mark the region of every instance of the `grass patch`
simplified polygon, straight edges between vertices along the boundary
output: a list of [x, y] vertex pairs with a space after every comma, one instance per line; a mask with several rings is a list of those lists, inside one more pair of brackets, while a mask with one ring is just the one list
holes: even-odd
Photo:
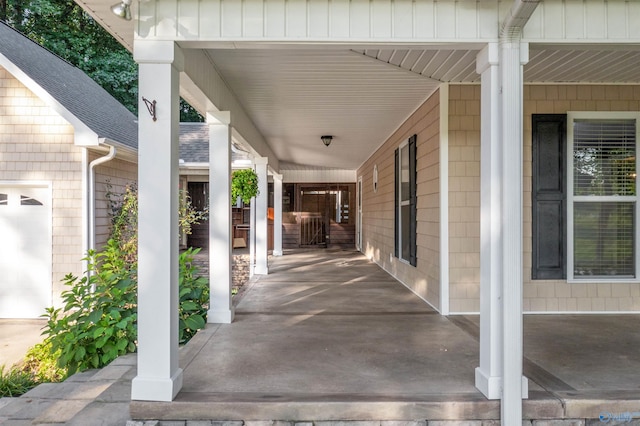
[[37, 380], [30, 372], [22, 370], [21, 368], [15, 366], [7, 369], [4, 365], [0, 367], [0, 397], [17, 397], [27, 392], [38, 384]]

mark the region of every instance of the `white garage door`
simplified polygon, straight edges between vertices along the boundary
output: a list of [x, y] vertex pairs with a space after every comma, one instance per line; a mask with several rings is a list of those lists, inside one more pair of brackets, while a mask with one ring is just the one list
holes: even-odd
[[43, 314], [45, 307], [51, 306], [51, 218], [51, 198], [49, 188], [22, 186], [4, 187], [0, 185], [0, 318], [35, 318]]

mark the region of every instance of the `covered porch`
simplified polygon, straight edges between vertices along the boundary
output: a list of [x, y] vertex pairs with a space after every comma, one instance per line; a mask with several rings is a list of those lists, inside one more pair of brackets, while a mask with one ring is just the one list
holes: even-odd
[[[234, 322], [229, 267], [231, 224], [229, 203], [230, 155], [235, 145], [251, 154], [262, 187], [255, 202], [255, 273], [266, 287], [274, 278], [266, 261], [266, 182], [273, 175], [275, 208], [282, 204], [282, 182], [350, 182], [358, 185], [356, 247], [395, 277], [411, 287], [442, 315], [481, 312], [478, 328], [476, 322], [441, 317], [437, 314], [400, 313], [404, 306], [383, 317], [387, 320], [405, 319], [387, 329], [389, 342], [423, 320], [416, 341], [440, 342], [432, 336], [433, 323], [449, 326], [465, 343], [463, 351], [470, 358], [458, 364], [442, 337], [442, 363], [459, 367], [442, 370], [436, 363], [430, 374], [454, 371], [469, 380], [461, 392], [454, 376], [438, 376], [442, 383], [425, 376], [403, 393], [431, 359], [419, 346], [388, 343], [393, 365], [412, 365], [403, 372], [413, 380], [374, 385], [402, 396], [406, 409], [379, 409], [403, 417], [423, 403], [412, 401], [413, 395], [429, 395], [429, 382], [437, 391], [476, 398], [479, 404], [500, 411], [502, 424], [516, 425], [538, 401], [541, 389], [556, 389], [537, 382], [522, 351], [536, 341], [523, 332], [523, 294], [546, 308], [555, 305], [556, 312], [597, 312], [614, 295], [608, 282], [567, 283], [564, 257], [557, 268], [561, 275], [546, 283], [531, 283], [531, 114], [637, 110], [638, 43], [640, 37], [634, 19], [640, 14], [640, 5], [623, 0], [490, 0], [490, 1], [425, 0], [141, 0], [133, 3], [133, 22], [124, 22], [110, 12], [111, 0], [75, 0], [132, 50], [140, 67], [140, 115], [139, 115], [140, 162], [139, 161], [140, 217], [138, 374], [132, 384], [133, 411], [151, 401], [177, 401], [177, 403], [147, 404], [175, 412], [193, 381], [203, 386], [199, 390], [223, 399], [233, 389], [217, 388], [224, 380], [208, 377], [207, 384], [198, 380], [212, 367], [211, 374], [224, 374], [237, 353], [233, 346], [223, 350], [222, 337], [244, 346], [270, 331], [302, 340], [306, 336], [292, 333], [291, 321], [321, 329], [320, 324], [332, 316], [302, 309], [300, 315], [264, 315], [255, 307]], [[209, 360], [181, 365], [177, 347], [177, 243], [173, 230], [176, 224], [178, 100], [181, 95], [205, 116], [210, 127], [210, 182], [217, 182], [209, 203], [215, 216], [211, 229], [211, 310], [208, 312], [208, 323], [221, 324], [205, 332], [219, 350], [209, 352]], [[317, 351], [301, 351], [311, 359], [274, 376], [291, 384], [281, 393], [308, 395], [302, 389], [318, 386], [320, 394], [345, 396], [354, 392], [348, 385], [331, 393], [314, 375], [321, 375]], [[640, 304], [640, 281], [635, 271], [615, 298], [628, 302], [630, 312]], [[349, 295], [338, 301], [350, 312], [369, 299]], [[312, 261], [302, 278], [311, 285], [323, 262]], [[273, 370], [258, 363], [269, 355], [268, 346], [248, 365], [257, 372]], [[560, 90], [539, 85], [597, 84], [598, 88]], [[551, 382], [568, 392], [581, 387], [550, 374]], [[563, 251], [564, 221], [557, 220], [556, 249]], [[560, 308], [557, 293], [572, 296], [576, 304]], [[352, 360], [360, 347], [351, 347], [340, 360]], [[271, 355], [281, 362], [289, 353], [280, 348]], [[339, 322], [323, 325], [335, 333], [342, 332]], [[574, 366], [574, 357], [548, 356]], [[331, 147], [320, 142], [323, 135], [334, 135]], [[604, 87], [620, 85], [614, 98]], [[368, 339], [364, 353], [381, 342]], [[261, 407], [255, 400], [245, 400], [246, 407]], [[564, 190], [571, 186], [561, 178], [556, 183]], [[551, 336], [559, 327], [540, 327]], [[538, 377], [547, 377], [550, 370], [544, 365]], [[367, 417], [345, 409], [341, 415]], [[558, 403], [564, 417], [569, 403]], [[339, 370], [326, 377], [345, 377]], [[335, 265], [327, 273], [345, 270]], [[267, 395], [280, 395], [276, 386]], [[147, 113], [145, 99], [154, 105]], [[361, 381], [357, 389], [372, 387]]]
[[[274, 420], [329, 421], [334, 420], [395, 421], [471, 420], [480, 422], [500, 419], [499, 400], [490, 401], [475, 387], [473, 371], [479, 360], [478, 316], [441, 316], [379, 267], [355, 251], [327, 250], [302, 250], [271, 258], [270, 275], [254, 278], [245, 294], [237, 303], [235, 321], [231, 324], [210, 324], [180, 351], [180, 365], [184, 372], [184, 386], [172, 402], [131, 401], [131, 418], [139, 420]], [[630, 413], [640, 418], [640, 358], [638, 354], [640, 317], [636, 315], [528, 315], [524, 321], [524, 373], [529, 379], [529, 398], [523, 402], [523, 418], [527, 420], [554, 419], [584, 420]]]

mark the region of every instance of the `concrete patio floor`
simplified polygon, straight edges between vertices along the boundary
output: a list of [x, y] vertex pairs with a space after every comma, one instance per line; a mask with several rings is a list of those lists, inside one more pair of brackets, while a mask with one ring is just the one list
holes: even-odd
[[[131, 418], [162, 420], [376, 420], [463, 420], [484, 421], [499, 418], [499, 401], [489, 401], [474, 387], [474, 370], [478, 365], [478, 316], [441, 316], [420, 299], [361, 254], [353, 251], [309, 250], [293, 252], [271, 260], [270, 275], [254, 279], [236, 308], [236, 321], [227, 325], [210, 325], [202, 331], [182, 350], [181, 364], [184, 369], [184, 386], [172, 403], [132, 401], [130, 405]], [[640, 418], [640, 315], [532, 315], [525, 317], [525, 374], [529, 379], [529, 400], [524, 402], [524, 417], [528, 419], [577, 419], [583, 424], [600, 421], [599, 416], [627, 414]]]

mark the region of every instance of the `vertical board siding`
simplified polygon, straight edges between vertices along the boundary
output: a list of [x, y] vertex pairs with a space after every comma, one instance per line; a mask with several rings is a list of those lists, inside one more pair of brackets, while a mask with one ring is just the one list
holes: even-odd
[[616, 40], [638, 41], [640, 37], [640, 26], [636, 24], [640, 18], [640, 3], [633, 0], [562, 0], [564, 1], [541, 2], [532, 16], [523, 33], [523, 38], [529, 41], [560, 40], [567, 42], [582, 42]]
[[265, 3], [265, 19], [264, 17], [265, 34], [269, 34], [273, 37], [282, 37], [286, 34], [284, 30], [286, 21], [285, 16], [285, 0], [266, 0]]
[[245, 39], [262, 39], [365, 40], [458, 40], [473, 41], [484, 38], [496, 39], [497, 35], [501, 1], [510, 5], [510, 0], [459, 1], [453, 0], [423, 0], [416, 2], [409, 0], [200, 0], [157, 0], [139, 3], [138, 37], [184, 40]]
[[392, 3], [390, 0], [372, 0], [371, 7], [372, 16], [371, 17], [371, 24], [372, 32], [371, 36], [374, 38], [387, 38], [392, 37], [393, 31], [393, 26]]
[[415, 3], [403, 2], [393, 3], [391, 10], [393, 22], [392, 21], [393, 29], [393, 36], [398, 38], [411, 39], [414, 35], [413, 8]]
[[[378, 40], [399, 41], [492, 41], [498, 37], [499, 24], [512, 5], [512, 0], [457, 1], [453, 0], [423, 0], [416, 2], [409, 0], [157, 0], [139, 3], [138, 37], [186, 40], [213, 40], [218, 39], [313, 40], [374, 41]], [[563, 0], [540, 3], [524, 30], [524, 39], [529, 41], [560, 40], [567, 42], [581, 42], [615, 40], [640, 40], [640, 2], [633, 0]]]
[[264, 36], [264, 24], [265, 8], [266, 6], [264, 1], [260, 0], [245, 0], [243, 8], [243, 21], [242, 25], [244, 36], [251, 38], [260, 38]]
[[329, 21], [329, 4], [324, 0], [309, 0], [308, 6], [309, 8], [309, 36], [313, 38], [324, 38], [328, 37], [330, 32]]
[[221, 0], [210, 0], [198, 3], [200, 9], [197, 15], [199, 22], [199, 30], [200, 38], [209, 39], [219, 38], [222, 34], [221, 19], [219, 18], [221, 14]]
[[199, 4], [188, 2], [180, 2], [178, 5], [178, 15], [180, 24], [186, 28], [182, 33], [184, 38], [189, 39], [197, 39], [201, 33], [200, 26], [200, 20], [198, 15], [199, 9]]

